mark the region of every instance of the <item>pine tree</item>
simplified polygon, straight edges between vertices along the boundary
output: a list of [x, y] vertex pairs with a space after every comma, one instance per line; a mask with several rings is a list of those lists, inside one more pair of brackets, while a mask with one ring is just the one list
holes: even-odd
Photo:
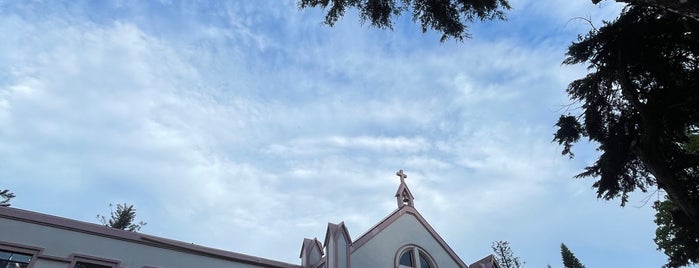
[[6, 190], [0, 190], [0, 199], [1, 197], [0, 203], [0, 207], [9, 207], [11, 204], [9, 202], [11, 199], [15, 197], [15, 195], [11, 192], [9, 190], [5, 189]]
[[497, 261], [501, 266], [503, 268], [519, 268], [523, 266], [525, 262], [520, 259], [519, 257], [515, 256], [510, 247], [508, 241], [495, 241], [491, 246], [495, 254], [494, 254]]
[[562, 243], [561, 246], [561, 252], [564, 268], [585, 268], [585, 267], [574, 255], [567, 247], [566, 245]]
[[[133, 223], [136, 217], [136, 210], [132, 205], [128, 205], [126, 203], [122, 204], [116, 204], [116, 211], [110, 211], [111, 217], [108, 221], [105, 216], [96, 215], [101, 223], [108, 227], [124, 230], [135, 232], [140, 230], [144, 226], [148, 223], [141, 221], [137, 223]], [[109, 207], [114, 207], [111, 203]]]
[[554, 140], [563, 146], [562, 154], [572, 156], [572, 145], [579, 141], [588, 139], [598, 145], [598, 159], [576, 176], [594, 178], [593, 187], [597, 189], [597, 197], [609, 200], [620, 197], [622, 206], [628, 201], [628, 195], [635, 190], [645, 191], [655, 186], [664, 191], [679, 210], [684, 218], [694, 225], [694, 229], [699, 228], [699, 152], [689, 150], [685, 147], [691, 136], [699, 133], [699, 65], [697, 61], [699, 54], [699, 21], [675, 14], [661, 8], [630, 5], [625, 8], [617, 19], [592, 30], [569, 46], [564, 64], [583, 64], [587, 66], [589, 74], [570, 83], [567, 91], [576, 109], [570, 109], [568, 114], [560, 116]]

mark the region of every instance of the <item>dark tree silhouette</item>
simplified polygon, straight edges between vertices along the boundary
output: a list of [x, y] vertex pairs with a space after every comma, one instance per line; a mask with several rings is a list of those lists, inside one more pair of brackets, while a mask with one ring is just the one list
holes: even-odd
[[561, 243], [561, 252], [564, 268], [586, 268], [568, 248], [564, 243]]
[[12, 205], [9, 202], [12, 198], [17, 197], [14, 194], [7, 189], [4, 190], [0, 190], [0, 198], [2, 198], [0, 201], [0, 206], [4, 207], [8, 207]]
[[699, 264], [699, 232], [694, 231], [676, 223], [673, 216], [680, 211], [669, 199], [663, 201], [656, 201], [653, 206], [657, 212], [655, 215], [655, 222], [658, 226], [656, 230], [656, 236], [654, 240], [657, 245], [659, 250], [663, 251], [668, 257], [668, 262], [663, 267], [680, 267], [692, 264]]
[[618, 19], [590, 32], [569, 47], [564, 64], [588, 63], [589, 73], [586, 77], [573, 81], [567, 89], [569, 96], [582, 106], [578, 115], [562, 115], [556, 125], [559, 129], [554, 135], [554, 140], [563, 146], [563, 153], [572, 156], [571, 148], [582, 136], [597, 143], [601, 154], [595, 163], [576, 176], [597, 178], [594, 184], [599, 198], [610, 199], [621, 197], [621, 206], [627, 202], [628, 194], [637, 189], [644, 191], [649, 187], [656, 186], [664, 190], [679, 209], [677, 221], [694, 229], [699, 225], [699, 153], [686, 148], [691, 136], [699, 134], [699, 21], [675, 14], [660, 8], [632, 6], [625, 8]]
[[511, 249], [508, 241], [494, 241], [491, 246], [494, 252], [494, 255], [498, 263], [504, 268], [519, 268], [523, 266], [525, 262], [520, 259], [519, 257], [515, 256]]
[[[618, 2], [623, 2], [632, 5], [644, 6], [664, 9], [664, 10], [675, 13], [679, 15], [688, 17], [695, 20], [699, 20], [699, 2], [695, 1], [679, 0], [615, 0]], [[592, 0], [593, 3], [596, 4], [602, 0]]]
[[[109, 213], [111, 214], [109, 220], [104, 216], [97, 215], [98, 220], [103, 224], [108, 227], [124, 230], [131, 231], [138, 231], [148, 223], [141, 221], [137, 223], [133, 223], [136, 217], [136, 210], [132, 205], [128, 205], [125, 203], [123, 204], [116, 204], [116, 211], [113, 210]], [[110, 203], [110, 208], [114, 207]]]
[[441, 42], [451, 38], [462, 40], [469, 37], [467, 24], [476, 20], [483, 20], [505, 19], [505, 11], [511, 8], [507, 0], [299, 0], [298, 5], [301, 9], [315, 7], [320, 7], [326, 10], [325, 21], [327, 25], [333, 26], [340, 18], [344, 16], [347, 9], [357, 9], [362, 22], [370, 22], [372, 26], [383, 29], [392, 29], [394, 19], [405, 12], [410, 12], [414, 21], [419, 21], [422, 31], [426, 32], [429, 28], [442, 33]]

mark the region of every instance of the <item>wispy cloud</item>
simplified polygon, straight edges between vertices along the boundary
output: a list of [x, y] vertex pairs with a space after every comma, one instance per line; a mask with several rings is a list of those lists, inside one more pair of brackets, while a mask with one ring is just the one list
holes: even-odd
[[[559, 66], [565, 47], [576, 30], [564, 28], [549, 37], [521, 16], [528, 12], [540, 15], [545, 4], [525, 1], [513, 2], [523, 10], [513, 12], [512, 21], [531, 24], [516, 26], [509, 22], [473, 26], [475, 38], [464, 43], [441, 43], [429, 33], [423, 36], [413, 25], [398, 24], [394, 32], [373, 30], [348, 17], [331, 30], [322, 24], [319, 10], [298, 10], [293, 1], [204, 3], [188, 2], [101, 2], [92, 6], [69, 4], [0, 3], [0, 77], [0, 178], [18, 195], [12, 206], [90, 221], [111, 202], [135, 202], [139, 217], [149, 222], [144, 232], [295, 263], [302, 237], [323, 236], [326, 222], [346, 221], [352, 234], [357, 236], [395, 208], [396, 170], [405, 169], [409, 175], [408, 182], [417, 199], [416, 206], [467, 262], [488, 254], [490, 240], [511, 239], [524, 248], [520, 253], [533, 265], [543, 265], [557, 255], [557, 250], [534, 250], [564, 239], [588, 244], [591, 256], [599, 252], [593, 248], [609, 242], [586, 240], [568, 233], [597, 224], [589, 218], [622, 219], [615, 204], [596, 204], [588, 182], [575, 183], [569, 180], [595, 152], [581, 145], [582, 158], [571, 161], [559, 156], [558, 148], [550, 142], [553, 123], [566, 99], [563, 90], [568, 82], [581, 75], [582, 69]], [[613, 259], [654, 253], [650, 241], [647, 248], [619, 252]], [[652, 226], [647, 208], [627, 217], [644, 223], [638, 230]], [[527, 28], [531, 34], [508, 34], [501, 27]], [[656, 256], [642, 263], [660, 263], [663, 259]], [[543, 22], [559, 21], [546, 16], [535, 18]], [[537, 234], [545, 239], [533, 242], [528, 236]], [[601, 14], [613, 14], [614, 8], [604, 7]], [[583, 4], [551, 3], [557, 7]], [[276, 240], [273, 249], [266, 239]], [[599, 263], [614, 263], [604, 257]]]
[[303, 154], [320, 154], [335, 153], [339, 151], [354, 150], [369, 151], [366, 153], [380, 153], [399, 152], [416, 153], [427, 150], [432, 146], [423, 138], [419, 137], [415, 138], [397, 137], [370, 137], [366, 136], [350, 137], [333, 136], [331, 137], [307, 138], [292, 140], [289, 145], [271, 145], [268, 150], [272, 153], [288, 155]]

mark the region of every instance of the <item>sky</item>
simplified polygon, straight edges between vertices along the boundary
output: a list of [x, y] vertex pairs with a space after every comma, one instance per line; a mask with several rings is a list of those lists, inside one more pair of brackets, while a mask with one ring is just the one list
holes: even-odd
[[562, 66], [567, 46], [592, 27], [581, 18], [587, 18], [597, 27], [616, 17], [623, 6], [608, 0], [594, 6], [589, 0], [512, 0], [508, 20], [469, 23], [470, 40], [439, 42], [440, 33], [424, 32], [406, 16], [398, 18], [392, 30], [380, 30], [360, 21], [352, 10], [333, 27], [324, 26], [322, 9], [299, 10], [294, 0], [228, 1], [0, 1], [0, 188], [15, 192], [14, 207], [98, 224], [96, 214], [109, 215], [109, 204], [128, 202], [137, 208], [137, 219], [148, 223], [140, 232], [296, 264], [303, 237], [323, 239], [327, 223], [344, 221], [354, 239], [396, 209], [394, 195], [400, 181], [394, 173], [403, 168], [418, 211], [467, 264], [490, 254], [492, 241], [508, 240], [515, 254], [526, 261], [525, 267], [561, 267], [560, 245], [563, 241], [587, 267], [660, 267], [666, 259], [653, 242], [654, 230], [652, 202], [660, 197], [654, 192], [633, 194], [626, 208], [617, 200], [597, 200], [592, 179], [572, 178], [596, 160], [595, 144], [582, 143], [574, 147], [575, 159], [561, 156], [561, 147], [552, 142], [556, 118], [575, 109], [565, 92], [568, 83], [587, 74], [584, 66]]

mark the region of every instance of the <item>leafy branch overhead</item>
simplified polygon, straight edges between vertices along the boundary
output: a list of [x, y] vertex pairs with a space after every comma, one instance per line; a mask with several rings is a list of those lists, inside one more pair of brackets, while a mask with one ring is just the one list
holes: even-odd
[[587, 64], [589, 72], [586, 76], [570, 83], [567, 91], [572, 100], [581, 104], [581, 114], [561, 116], [557, 124], [558, 128], [553, 140], [563, 145], [563, 153], [572, 156], [571, 146], [583, 136], [599, 145], [600, 156], [595, 163], [585, 169], [578, 177], [593, 177], [598, 180], [592, 185], [597, 189], [598, 197], [608, 199], [620, 197], [622, 206], [628, 201], [628, 194], [637, 189], [644, 191], [649, 187], [656, 186], [664, 190], [686, 218], [695, 225], [699, 227], [699, 152], [686, 149], [691, 136], [699, 132], [699, 45], [699, 21], [655, 7], [630, 5], [626, 7], [618, 19], [590, 32], [569, 47], [564, 64]]
[[[137, 223], [133, 223], [136, 217], [136, 210], [132, 205], [128, 205], [125, 203], [123, 204], [116, 204], [116, 211], [112, 210], [110, 213], [110, 218], [108, 219], [104, 216], [97, 215], [98, 220], [103, 224], [108, 227], [124, 230], [131, 231], [138, 231], [148, 223], [141, 221]], [[110, 208], [114, 207], [110, 203]]]
[[413, 21], [419, 21], [423, 32], [432, 29], [443, 34], [440, 41], [444, 42], [448, 39], [452, 38], [460, 41], [470, 37], [467, 24], [476, 20], [484, 21], [497, 19], [505, 20], [505, 11], [511, 8], [507, 0], [299, 0], [298, 5], [301, 9], [313, 7], [320, 7], [327, 11], [325, 18], [325, 23], [330, 26], [334, 25], [339, 19], [343, 17], [348, 9], [357, 9], [362, 22], [370, 22], [372, 26], [382, 29], [392, 29], [393, 21], [405, 12], [411, 12]]

